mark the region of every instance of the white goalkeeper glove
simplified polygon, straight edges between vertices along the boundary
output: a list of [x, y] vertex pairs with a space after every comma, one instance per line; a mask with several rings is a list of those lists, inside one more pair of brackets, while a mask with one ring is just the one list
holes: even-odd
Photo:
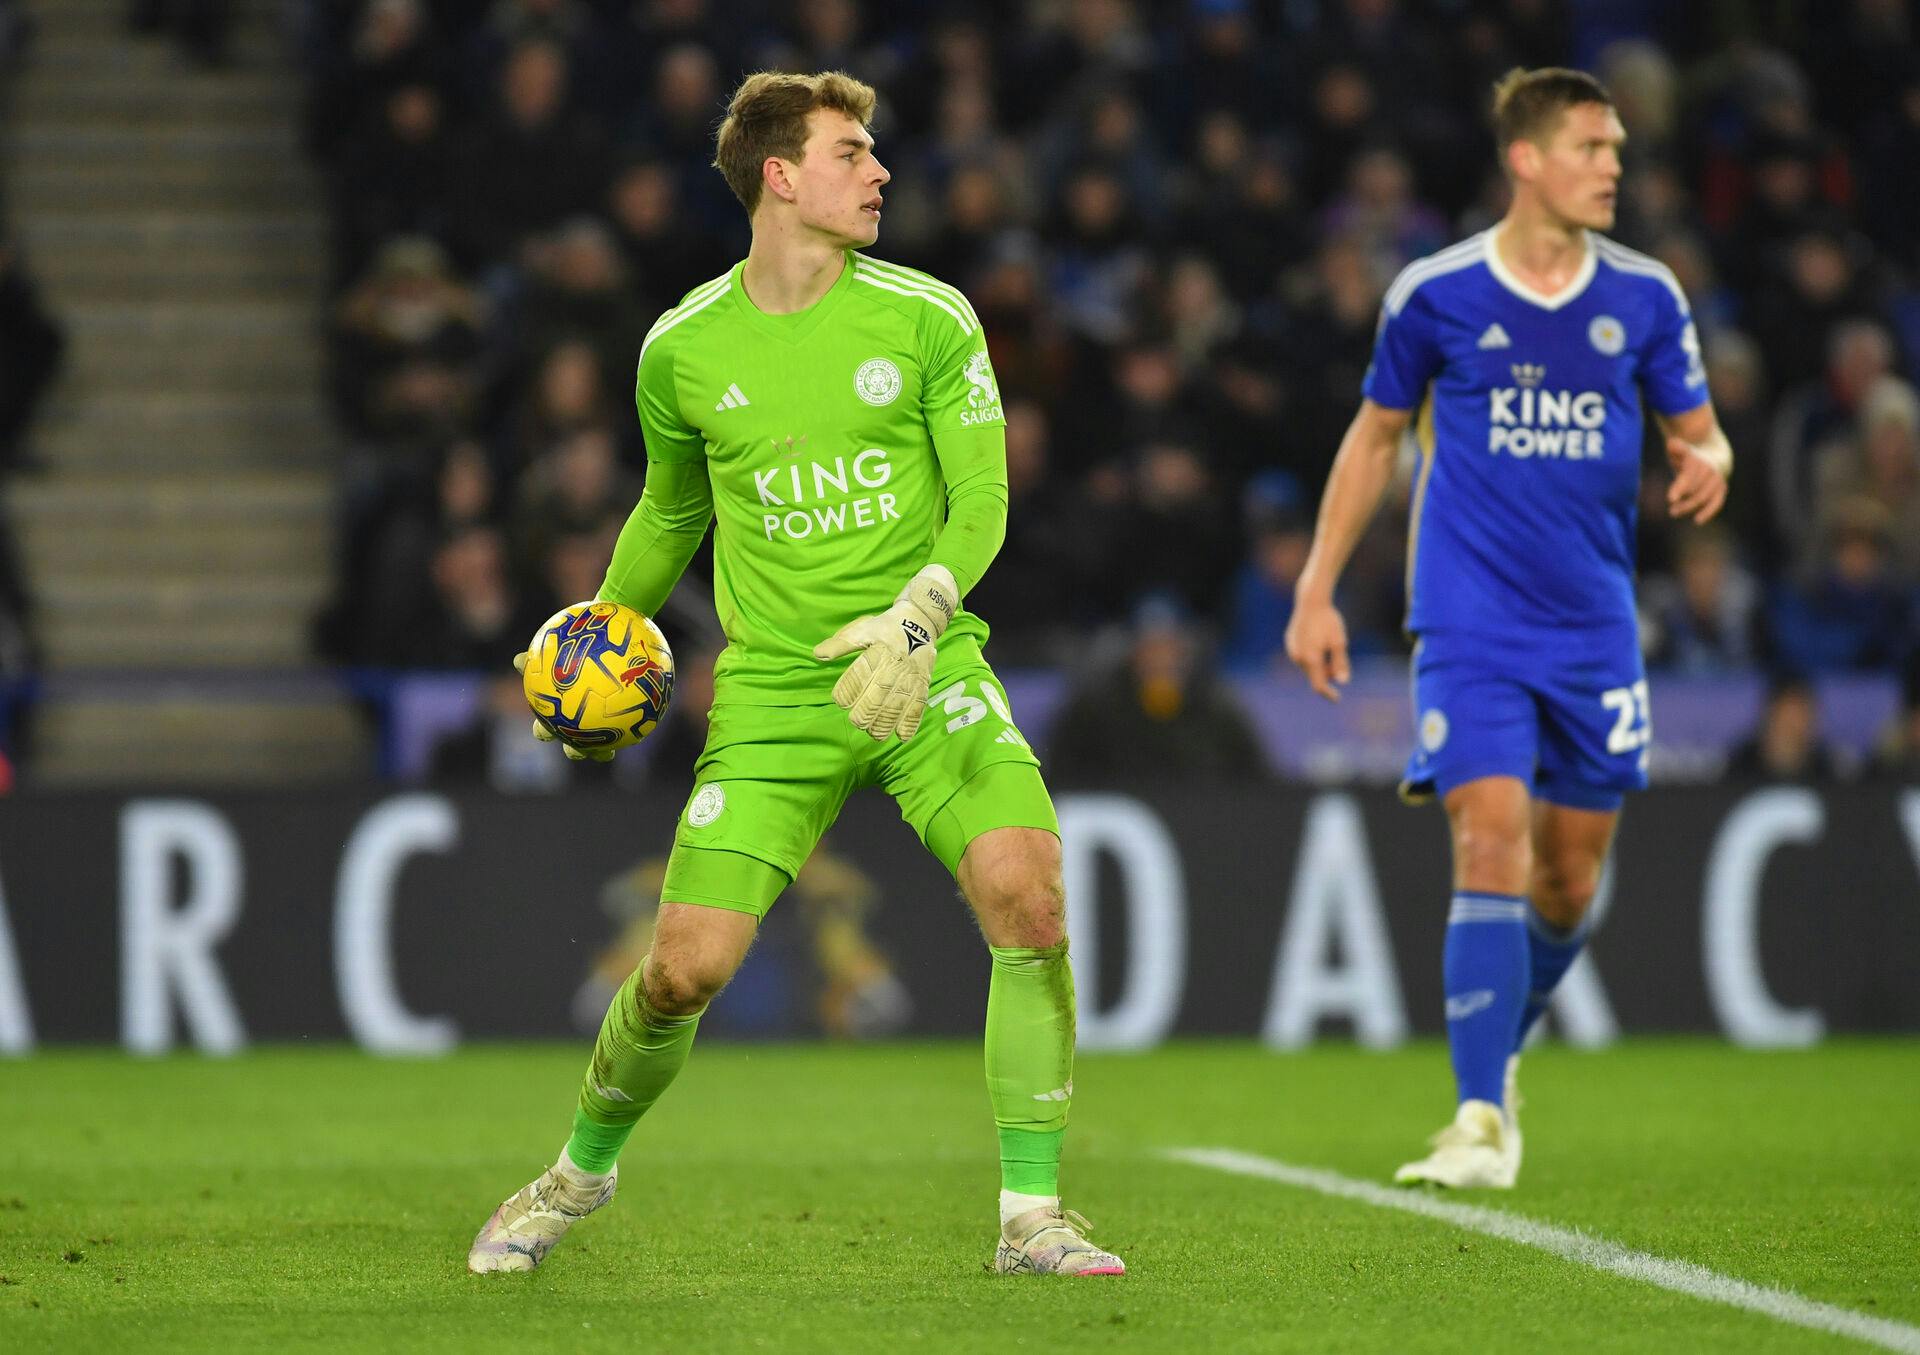
[[854, 620], [813, 650], [816, 658], [827, 662], [858, 651], [859, 656], [840, 677], [833, 691], [835, 701], [849, 712], [851, 722], [879, 742], [896, 733], [903, 742], [916, 733], [926, 706], [937, 643], [959, 608], [959, 591], [952, 573], [942, 565], [929, 565], [913, 577], [887, 612]]
[[[598, 762], [610, 761], [614, 756], [616, 750], [609, 748], [580, 749], [567, 742], [558, 740], [556, 735], [549, 727], [536, 717], [532, 723], [532, 735], [541, 742], [560, 742], [563, 752], [568, 759], [574, 761], [590, 760]], [[528, 652], [522, 651], [514, 656], [512, 661], [516, 672], [523, 674], [529, 657]]]

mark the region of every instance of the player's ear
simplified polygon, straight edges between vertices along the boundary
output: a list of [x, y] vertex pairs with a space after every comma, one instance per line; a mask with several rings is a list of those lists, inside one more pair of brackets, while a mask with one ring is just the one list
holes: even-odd
[[1509, 143], [1505, 150], [1507, 168], [1511, 177], [1516, 181], [1524, 181], [1535, 177], [1539, 172], [1542, 156], [1541, 148], [1529, 138], [1519, 137]]
[[778, 156], [770, 156], [762, 163], [763, 191], [771, 194], [786, 202], [794, 202], [797, 194], [791, 178], [789, 162]]

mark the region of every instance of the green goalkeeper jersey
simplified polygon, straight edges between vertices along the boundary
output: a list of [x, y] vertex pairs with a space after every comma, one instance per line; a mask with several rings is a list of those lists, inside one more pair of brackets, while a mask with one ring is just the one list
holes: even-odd
[[[646, 492], [621, 535], [601, 595], [651, 613], [659, 609], [712, 518], [715, 534], [715, 604], [728, 643], [716, 669], [716, 701], [770, 705], [825, 703], [845, 662], [821, 663], [813, 647], [856, 617], [884, 611], [911, 576], [931, 562], [951, 568], [964, 594], [978, 579], [1005, 534], [1006, 484], [1003, 412], [980, 323], [961, 292], [922, 273], [849, 252], [838, 280], [806, 311], [778, 316], [758, 310], [740, 283], [744, 264], [694, 290], [653, 325], [640, 354], [636, 397], [650, 464]], [[940, 641], [941, 666], [978, 659], [987, 626], [963, 609]]]

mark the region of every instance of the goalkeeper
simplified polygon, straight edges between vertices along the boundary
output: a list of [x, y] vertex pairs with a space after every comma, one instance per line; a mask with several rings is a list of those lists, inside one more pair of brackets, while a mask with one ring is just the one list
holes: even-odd
[[750, 75], [733, 95], [713, 161], [751, 217], [749, 257], [659, 317], [641, 348], [636, 396], [649, 459], [644, 494], [618, 540], [601, 597], [655, 613], [715, 522], [715, 602], [729, 643], [718, 664], [709, 734], [668, 863], [652, 950], [614, 995], [591, 1056], [568, 1140], [556, 1164], [502, 1205], [481, 1229], [468, 1258], [472, 1271], [531, 1270], [574, 1223], [613, 1196], [616, 1158], [635, 1125], [685, 1064], [701, 1013], [739, 967], [767, 910], [796, 875], [852, 790], [883, 786], [925, 845], [954, 875], [992, 952], [984, 1063], [1002, 1159], [997, 1269], [1004, 1273], [1122, 1274], [1122, 1261], [1087, 1240], [1085, 1220], [1059, 1207], [1058, 1172], [1071, 1095], [1075, 1020], [1057, 820], [1034, 758], [982, 653], [988, 627], [961, 605], [1003, 542], [1007, 507], [1004, 418], [980, 323], [962, 293], [930, 276], [855, 253], [876, 241], [888, 172], [873, 155], [874, 90], [845, 75]]

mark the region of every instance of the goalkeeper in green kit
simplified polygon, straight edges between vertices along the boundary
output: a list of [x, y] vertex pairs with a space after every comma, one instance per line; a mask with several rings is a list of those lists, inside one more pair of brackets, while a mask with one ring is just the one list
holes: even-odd
[[984, 1063], [1000, 1144], [1002, 1183], [996, 1268], [1003, 1273], [1124, 1274], [1123, 1262], [1088, 1240], [1086, 1220], [1060, 1207], [1057, 1176], [1071, 1095], [1075, 1016], [1056, 816], [1036, 762], [981, 651], [988, 628], [962, 605], [1003, 541], [1008, 502], [1002, 408], [980, 323], [962, 293], [926, 275], [856, 253], [876, 241], [888, 172], [873, 154], [874, 90], [844, 74], [757, 74], [741, 83], [718, 134], [715, 164], [750, 215], [753, 242], [746, 261], [693, 291], [654, 324], [641, 350], [636, 395], [649, 459], [644, 493], [619, 538], [600, 596], [655, 614], [714, 521], [717, 608], [729, 643], [718, 664], [709, 736], [673, 843], [652, 950], [615, 995], [592, 1052], [569, 1139], [556, 1164], [498, 1208], [468, 1254], [472, 1271], [532, 1270], [573, 1224], [612, 1198], [621, 1146], [687, 1060], [701, 1013], [741, 964], [761, 918], [800, 869], [852, 790], [879, 784], [957, 881], [992, 952]]

